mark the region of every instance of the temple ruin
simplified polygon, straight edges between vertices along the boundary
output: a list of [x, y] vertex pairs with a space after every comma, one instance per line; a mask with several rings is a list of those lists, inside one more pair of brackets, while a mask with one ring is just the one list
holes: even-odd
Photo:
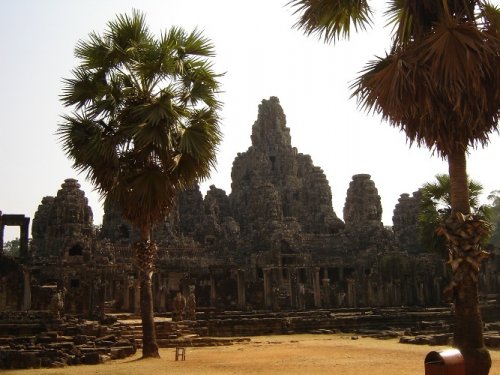
[[[195, 292], [197, 307], [217, 311], [272, 311], [403, 306], [445, 306], [442, 293], [449, 277], [444, 258], [419, 247], [415, 229], [418, 212], [418, 194], [402, 194], [394, 210], [393, 228], [383, 227], [381, 202], [375, 183], [367, 173], [354, 175], [347, 191], [342, 221], [333, 210], [331, 188], [322, 169], [314, 164], [310, 156], [302, 154], [293, 146], [285, 115], [276, 96], [260, 103], [257, 118], [252, 127], [252, 144], [247, 151], [238, 153], [233, 163], [230, 195], [212, 185], [204, 197], [197, 186], [178, 195], [175, 208], [155, 229], [153, 235], [159, 246], [153, 289], [155, 312], [172, 311], [172, 301], [178, 291], [187, 296], [190, 290]], [[0, 215], [0, 236], [4, 225], [21, 225], [21, 257], [16, 259], [0, 254], [0, 311], [48, 309], [51, 287], [64, 291], [64, 313], [99, 316], [104, 311], [138, 312], [140, 288], [132, 244], [139, 238], [131, 224], [123, 220], [118, 210], [106, 203], [102, 227], [93, 226], [93, 214], [84, 193], [75, 179], [66, 179], [55, 197], [44, 197], [33, 219], [31, 242], [28, 249], [27, 228], [30, 219], [14, 215]], [[498, 257], [486, 261], [481, 277], [481, 290], [484, 297], [498, 293]]]

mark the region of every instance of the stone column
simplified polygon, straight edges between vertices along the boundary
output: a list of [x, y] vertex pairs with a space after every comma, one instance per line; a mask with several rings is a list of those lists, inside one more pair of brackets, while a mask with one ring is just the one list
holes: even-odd
[[134, 313], [140, 313], [140, 297], [141, 293], [140, 292], [141, 288], [140, 287], [140, 280], [136, 279], [138, 280], [134, 280]]
[[324, 294], [323, 292], [324, 300], [324, 307], [328, 308], [331, 307], [330, 292], [330, 280], [329, 278], [325, 278], [321, 280], [323, 288]]
[[365, 285], [365, 305], [366, 307], [370, 307], [374, 305], [372, 290], [372, 287], [371, 276], [366, 276]]
[[434, 277], [433, 281], [434, 283], [434, 301], [435, 305], [440, 305], [441, 303], [441, 296], [442, 292], [441, 283], [441, 277]]
[[294, 269], [290, 267], [287, 270], [288, 281], [287, 286], [288, 284], [289, 303], [290, 308], [294, 308], [295, 306], [295, 295], [294, 291], [295, 287], [294, 283], [296, 282], [296, 277], [294, 277]]
[[325, 267], [323, 270], [323, 279], [329, 279], [328, 270], [329, 269]]
[[244, 308], [245, 310], [246, 303], [245, 282], [245, 275], [244, 270], [238, 268], [237, 273], [237, 281], [238, 301], [238, 308], [243, 310]]
[[417, 284], [417, 295], [418, 303], [420, 306], [424, 306], [425, 302], [424, 293], [424, 286], [423, 281], [419, 280]]
[[163, 312], [166, 311], [166, 289], [162, 287], [161, 291], [159, 304], [160, 310], [161, 311]]
[[215, 307], [216, 303], [216, 296], [217, 298], [216, 289], [216, 283], [215, 278], [213, 274], [210, 274], [210, 305], [211, 307]]
[[265, 269], [263, 270], [264, 282], [264, 299], [265, 307], [267, 308], [271, 308], [272, 306], [272, 298], [271, 273], [271, 269]]
[[394, 282], [394, 301], [396, 306], [400, 306], [401, 304], [401, 281], [398, 279], [397, 278]]
[[314, 267], [313, 270], [313, 287], [314, 301], [314, 305], [317, 309], [321, 307], [321, 298], [320, 281], [320, 277], [319, 272], [320, 274], [320, 268], [318, 267]]
[[168, 285], [166, 278], [162, 277], [161, 281], [161, 285], [159, 286], [160, 292], [160, 299], [159, 301], [160, 311], [164, 312], [165, 310], [166, 312], [167, 302], [167, 297]]
[[24, 283], [23, 304], [23, 310], [30, 310], [31, 306], [31, 282], [30, 274], [29, 270], [24, 269], [26, 270], [23, 270], [24, 279]]
[[348, 307], [356, 307], [356, 299], [355, 280], [350, 278], [348, 279], [347, 280], [347, 301]]
[[29, 235], [29, 226], [30, 218], [24, 218], [23, 221], [22, 225], [20, 227], [20, 257], [24, 259], [28, 257]]
[[123, 310], [125, 311], [129, 311], [130, 309], [130, 299], [129, 282], [127, 278], [126, 277], [123, 283], [123, 292], [122, 290], [123, 296]]
[[161, 285], [162, 279], [160, 274], [156, 272], [153, 276], [153, 280], [156, 280], [156, 282], [153, 282], [153, 301], [154, 311], [158, 311], [160, 306], [161, 290]]

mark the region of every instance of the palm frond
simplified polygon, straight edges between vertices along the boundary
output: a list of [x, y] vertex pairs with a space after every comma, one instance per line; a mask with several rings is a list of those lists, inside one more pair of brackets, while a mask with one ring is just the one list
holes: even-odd
[[310, 0], [292, 0], [287, 4], [295, 8], [294, 15], [299, 15], [299, 19], [295, 25], [299, 29], [303, 30], [306, 35], [316, 34], [327, 43], [334, 42], [342, 38], [349, 38], [352, 26], [356, 31], [361, 30], [365, 30], [367, 26], [371, 25], [371, 18], [372, 12], [367, 0], [336, 0], [332, 1]]
[[485, 23], [485, 27], [488, 31], [488, 32], [498, 36], [500, 33], [500, 5], [496, 6], [488, 2], [482, 2], [482, 14]]
[[133, 10], [132, 15], [122, 14], [117, 15], [116, 20], [112, 21], [108, 23], [108, 31], [103, 35], [107, 38], [114, 49], [121, 51], [124, 55], [132, 53], [139, 52], [141, 47], [145, 44], [149, 43], [152, 37], [145, 21], [145, 15], [137, 10]]
[[215, 56], [214, 46], [208, 38], [204, 37], [202, 32], [196, 29], [190, 33], [185, 40], [184, 46], [186, 55], [207, 57], [211, 57]]

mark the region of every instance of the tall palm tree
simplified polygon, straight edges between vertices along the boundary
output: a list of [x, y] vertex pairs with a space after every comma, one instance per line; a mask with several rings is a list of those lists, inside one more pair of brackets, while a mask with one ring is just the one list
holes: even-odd
[[[500, 104], [500, 9], [483, 0], [387, 0], [387, 16], [393, 27], [392, 43], [386, 56], [376, 58], [369, 63], [352, 85], [353, 95], [357, 97], [360, 107], [369, 112], [379, 113], [392, 125], [404, 131], [410, 143], [425, 146], [448, 160], [451, 187], [451, 214], [441, 231], [448, 241], [454, 278], [452, 284], [456, 315], [454, 342], [464, 356], [468, 375], [487, 375], [492, 361], [484, 346], [478, 298], [477, 277], [480, 262], [485, 255], [480, 246], [480, 237], [488, 233], [488, 225], [470, 214], [466, 164], [467, 149], [487, 144], [492, 131], [497, 130]], [[371, 0], [290, 0], [291, 5], [300, 17], [296, 25], [307, 34], [317, 34], [328, 43], [350, 35], [351, 27], [364, 30], [372, 21]]]
[[[420, 203], [418, 221], [419, 236], [420, 242], [423, 248], [430, 251], [435, 251], [444, 254], [447, 249], [446, 239], [444, 237], [437, 235], [436, 231], [440, 226], [451, 214], [451, 206], [450, 187], [451, 183], [449, 175], [445, 174], [436, 174], [435, 181], [426, 183], [419, 189]], [[479, 198], [483, 190], [482, 186], [479, 182], [469, 179], [468, 187], [471, 212], [478, 217], [488, 219], [490, 215], [490, 207], [486, 205], [480, 205]], [[484, 242], [489, 238], [483, 238]]]
[[63, 148], [77, 170], [85, 173], [104, 199], [120, 208], [124, 217], [139, 229], [141, 240], [136, 244], [138, 272], [141, 286], [140, 303], [143, 332], [143, 357], [159, 357], [153, 314], [152, 277], [157, 249], [150, 236], [153, 225], [163, 219], [171, 207], [176, 193], [207, 177], [216, 161], [216, 151], [221, 139], [218, 112], [222, 104], [216, 99], [219, 89], [218, 76], [213, 71], [209, 58], [214, 56], [213, 45], [197, 30], [187, 34], [183, 29], [174, 27], [154, 38], [147, 27], [144, 15], [134, 10], [131, 15], [118, 15], [103, 34], [91, 33], [87, 40], [78, 42], [74, 54], [81, 62], [73, 71], [73, 78], [65, 79], [62, 102], [73, 109], [72, 115], [64, 115], [58, 131]]

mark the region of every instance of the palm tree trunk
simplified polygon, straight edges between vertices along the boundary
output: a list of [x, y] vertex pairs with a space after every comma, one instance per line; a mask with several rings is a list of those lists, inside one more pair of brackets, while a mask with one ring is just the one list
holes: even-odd
[[147, 225], [146, 227], [141, 228], [141, 241], [137, 246], [138, 265], [140, 272], [140, 304], [142, 325], [143, 337], [143, 358], [151, 357], [160, 358], [156, 338], [156, 332], [154, 322], [152, 283], [153, 267], [157, 251], [156, 245], [150, 241], [150, 229]]
[[470, 213], [469, 188], [466, 166], [466, 150], [463, 148], [458, 148], [448, 156], [448, 162], [451, 191], [451, 203], [452, 215], [458, 212], [460, 212], [465, 215]]
[[[464, 357], [466, 368], [466, 375], [488, 375], [491, 364], [491, 357], [484, 345], [483, 334], [483, 324], [479, 307], [478, 288], [478, 271], [468, 261], [462, 261], [453, 271], [454, 285], [453, 298], [455, 306], [455, 317], [454, 344], [461, 352]], [[466, 154], [465, 149], [459, 149], [448, 156], [449, 171], [451, 188], [452, 221], [458, 212], [466, 215], [470, 213], [468, 184], [466, 169]], [[458, 245], [452, 253], [455, 258], [465, 259], [469, 253]]]

